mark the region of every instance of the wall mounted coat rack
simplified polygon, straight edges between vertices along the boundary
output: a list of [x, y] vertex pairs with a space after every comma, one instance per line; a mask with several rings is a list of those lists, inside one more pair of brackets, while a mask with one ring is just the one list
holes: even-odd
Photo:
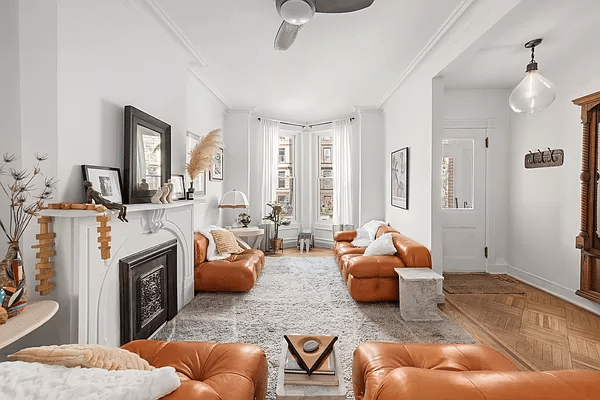
[[524, 165], [526, 169], [534, 168], [551, 167], [559, 166], [563, 165], [564, 159], [564, 153], [563, 149], [557, 149], [551, 150], [550, 148], [546, 148], [549, 150], [542, 151], [538, 148], [536, 152], [529, 151], [529, 153], [525, 155], [524, 161]]

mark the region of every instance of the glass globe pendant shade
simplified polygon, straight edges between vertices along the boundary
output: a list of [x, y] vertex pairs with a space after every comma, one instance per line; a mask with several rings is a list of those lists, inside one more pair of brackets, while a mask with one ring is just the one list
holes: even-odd
[[553, 84], [546, 78], [537, 72], [537, 70], [528, 71], [522, 81], [514, 89], [509, 98], [509, 105], [514, 112], [521, 113], [532, 113], [536, 111], [540, 111], [549, 106], [555, 99], [556, 95]]
[[310, 21], [314, 15], [315, 11], [315, 8], [312, 2], [301, 0], [288, 0], [281, 5], [279, 12], [281, 16], [284, 20], [290, 24], [295, 25], [303, 25]]

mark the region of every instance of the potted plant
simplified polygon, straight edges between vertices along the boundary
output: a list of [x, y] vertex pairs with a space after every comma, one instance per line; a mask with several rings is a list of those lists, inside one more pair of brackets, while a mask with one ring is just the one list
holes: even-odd
[[26, 303], [27, 298], [25, 270], [22, 259], [20, 241], [25, 230], [33, 218], [38, 215], [38, 211], [44, 208], [44, 203], [52, 194], [56, 181], [52, 178], [45, 178], [42, 186], [35, 194], [36, 189], [34, 180], [41, 175], [40, 163], [47, 159], [47, 154], [42, 155], [36, 154], [37, 163], [31, 171], [14, 169], [9, 165], [16, 160], [16, 156], [4, 153], [3, 162], [0, 166], [0, 176], [8, 176], [9, 183], [0, 181], [0, 189], [8, 198], [9, 212], [8, 217], [4, 221], [0, 217], [0, 227], [8, 242], [8, 248], [5, 258], [0, 261], [0, 304], [7, 312], [9, 317], [15, 316], [21, 312]]
[[278, 235], [280, 226], [288, 226], [292, 222], [288, 219], [282, 219], [283, 205], [276, 202], [272, 203], [274, 204], [268, 203], [266, 204], [271, 207], [271, 213], [262, 219], [270, 220], [275, 225], [274, 232], [274, 236], [271, 241], [271, 248], [275, 251], [279, 250], [283, 250], [283, 239], [279, 239]]

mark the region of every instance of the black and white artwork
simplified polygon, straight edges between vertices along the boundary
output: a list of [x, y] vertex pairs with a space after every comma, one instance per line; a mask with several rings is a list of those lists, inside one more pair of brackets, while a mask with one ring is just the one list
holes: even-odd
[[408, 147], [404, 148], [391, 153], [391, 205], [408, 210]]

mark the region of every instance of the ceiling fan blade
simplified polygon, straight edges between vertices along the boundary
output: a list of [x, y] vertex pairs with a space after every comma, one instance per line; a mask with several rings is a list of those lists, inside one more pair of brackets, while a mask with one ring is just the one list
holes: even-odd
[[375, 0], [314, 0], [315, 6], [315, 11], [321, 13], [344, 13], [356, 11], [369, 7]]
[[283, 21], [278, 31], [274, 42], [274, 46], [276, 50], [286, 50], [293, 44], [302, 25], [296, 25], [290, 24], [285, 21]]

